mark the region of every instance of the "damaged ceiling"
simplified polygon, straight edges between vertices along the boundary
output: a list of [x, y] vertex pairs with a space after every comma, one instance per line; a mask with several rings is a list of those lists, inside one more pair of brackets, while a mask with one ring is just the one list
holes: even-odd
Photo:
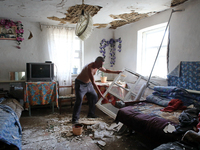
[[188, 0], [137, 0], [109, 0], [111, 1], [103, 0], [96, 1], [92, 0], [85, 0], [82, 4], [82, 0], [0, 0], [0, 8], [1, 18], [12, 19], [23, 21], [39, 22], [40, 24], [51, 25], [62, 25], [71, 27], [75, 26], [83, 8], [85, 12], [88, 12], [92, 16], [93, 20], [93, 26], [97, 28], [106, 28], [115, 29], [121, 26], [132, 23], [141, 19], [145, 18], [183, 3]]

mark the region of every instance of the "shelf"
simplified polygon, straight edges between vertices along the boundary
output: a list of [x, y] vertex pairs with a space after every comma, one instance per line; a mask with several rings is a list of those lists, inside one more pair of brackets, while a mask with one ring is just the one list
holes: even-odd
[[0, 80], [0, 83], [19, 83], [24, 82], [25, 83], [27, 81], [23, 80]]

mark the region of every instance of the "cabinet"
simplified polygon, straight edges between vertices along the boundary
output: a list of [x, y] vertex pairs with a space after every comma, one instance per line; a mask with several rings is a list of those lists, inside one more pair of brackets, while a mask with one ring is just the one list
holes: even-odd
[[10, 97], [11, 96], [19, 101], [22, 106], [23, 106], [24, 89], [25, 84], [25, 80], [17, 80], [19, 81], [11, 80], [0, 80], [1, 88], [3, 88], [2, 92], [3, 91], [8, 91], [6, 92], [4, 92], [0, 93], [0, 97], [2, 97], [6, 96], [6, 95], [8, 92], [9, 90]]

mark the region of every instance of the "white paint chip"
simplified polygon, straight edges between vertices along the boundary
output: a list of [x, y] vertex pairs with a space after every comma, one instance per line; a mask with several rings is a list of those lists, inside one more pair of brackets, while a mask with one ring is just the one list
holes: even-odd
[[176, 130], [174, 126], [169, 123], [163, 130], [165, 133], [171, 133]]

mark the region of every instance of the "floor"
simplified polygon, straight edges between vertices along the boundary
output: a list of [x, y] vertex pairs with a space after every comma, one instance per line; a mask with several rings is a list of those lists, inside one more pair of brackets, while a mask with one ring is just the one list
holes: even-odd
[[20, 121], [22, 128], [22, 150], [123, 150], [150, 150], [158, 146], [158, 144], [144, 136], [134, 132], [131, 132], [127, 130], [123, 130], [119, 124], [114, 123], [114, 120], [105, 114], [97, 108], [96, 111], [96, 115], [100, 117], [95, 119], [90, 119], [86, 118], [88, 110], [88, 105], [84, 103], [81, 109], [80, 121], [84, 125], [82, 134], [78, 136], [74, 135], [72, 131], [72, 127], [71, 120], [73, 108], [69, 106], [65, 106], [63, 110], [61, 116], [56, 108], [55, 109], [53, 114], [50, 106], [46, 107], [38, 107], [32, 108], [32, 115], [30, 118], [28, 111], [23, 111], [21, 116]]

